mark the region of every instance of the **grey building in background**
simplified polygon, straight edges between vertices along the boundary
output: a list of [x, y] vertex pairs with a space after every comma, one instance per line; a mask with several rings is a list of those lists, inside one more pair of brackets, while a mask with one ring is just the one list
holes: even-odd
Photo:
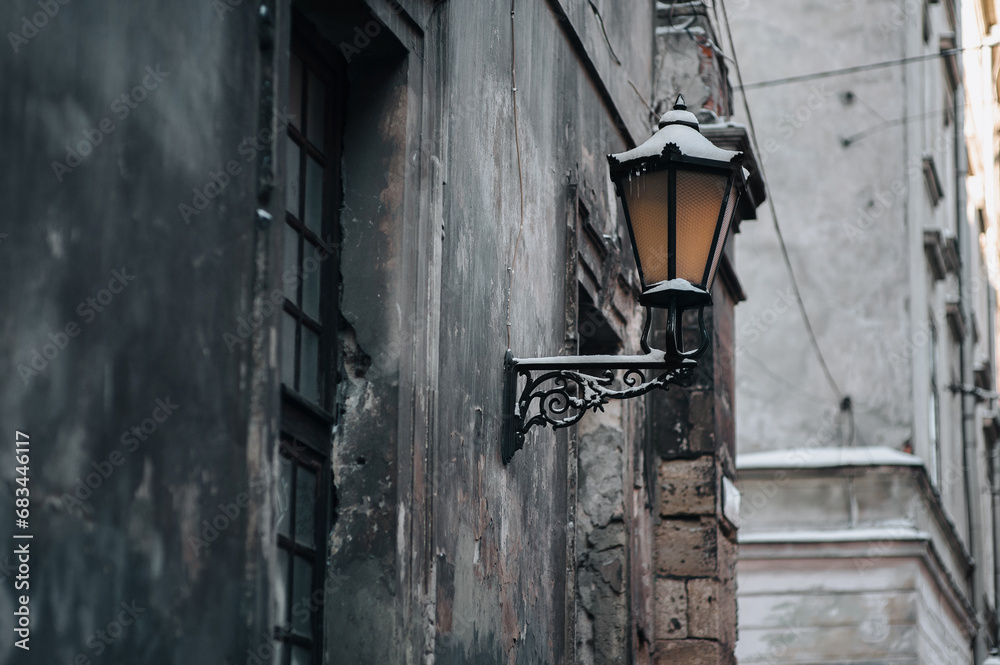
[[[737, 315], [738, 470], [742, 501], [739, 567], [739, 658], [741, 663], [981, 663], [996, 642], [997, 428], [995, 337], [997, 270], [996, 68], [989, 35], [996, 16], [992, 0], [980, 2], [771, 3], [766, 13], [751, 3], [730, 13], [764, 166], [792, 268], [827, 371], [810, 341], [770, 213], [739, 237], [736, 248], [751, 301]], [[854, 67], [837, 75], [781, 79]]]
[[[16, 588], [13, 545], [0, 552], [0, 661], [14, 663], [508, 663], [735, 662], [733, 308], [744, 297], [731, 254], [722, 262], [711, 319], [714, 341], [692, 388], [610, 406], [574, 430], [535, 430], [508, 466], [499, 459], [502, 365], [508, 347], [519, 356], [637, 351], [642, 313], [634, 302], [638, 283], [604, 156], [643, 142], [678, 91], [686, 94], [710, 139], [754, 158], [745, 129], [725, 121], [733, 110], [724, 57], [712, 47], [716, 19], [702, 7], [654, 5], [646, 0], [530, 3], [241, 1], [89, 2], [8, 2], [0, 16], [9, 33], [0, 54], [0, 142], [7, 160], [1, 176], [0, 275], [1, 422], [13, 457], [15, 432], [27, 434], [29, 464], [0, 464], [4, 497], [31, 488], [25, 524], [2, 520], [3, 541], [30, 534], [28, 602]], [[751, 219], [764, 191], [754, 167], [739, 214]], [[19, 606], [30, 612], [30, 652], [12, 643]]]

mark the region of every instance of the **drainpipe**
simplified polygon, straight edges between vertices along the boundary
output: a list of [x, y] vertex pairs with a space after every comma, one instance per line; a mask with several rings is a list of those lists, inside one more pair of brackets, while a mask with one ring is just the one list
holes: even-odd
[[[990, 453], [992, 458], [992, 489], [991, 493], [992, 515], [992, 527], [994, 560], [993, 583], [995, 604], [1000, 596], [1000, 549], [1000, 529], [998, 529], [998, 516], [1000, 516], [1000, 471], [1000, 442], [994, 442]], [[1000, 634], [991, 635], [994, 646], [1000, 645]]]
[[[994, 439], [989, 445], [988, 453], [991, 459], [990, 500], [990, 525], [992, 537], [993, 559], [993, 585], [994, 611], [996, 611], [1000, 597], [1000, 524], [998, 520], [1000, 516], [1000, 441]], [[996, 334], [995, 319], [997, 308], [996, 296], [991, 282], [987, 287], [987, 337], [989, 349], [988, 356], [990, 368], [996, 368], [996, 349], [995, 340]], [[998, 631], [989, 636], [991, 641], [991, 656], [995, 655], [997, 648], [1000, 644], [1000, 625]], [[992, 419], [1000, 404], [997, 399], [993, 398], [988, 403]], [[996, 665], [1000, 665], [999, 659]]]
[[[961, 398], [963, 457], [966, 509], [968, 525], [968, 547], [974, 561], [969, 580], [977, 627], [982, 623], [985, 613], [983, 594], [984, 588], [983, 572], [977, 557], [981, 550], [980, 535], [982, 531], [980, 521], [978, 475], [975, 471], [977, 459], [975, 425], [975, 396], [969, 391], [961, 391]], [[971, 321], [972, 306], [970, 289], [971, 281], [971, 267], [968, 258], [971, 246], [966, 215], [967, 197], [966, 193], [967, 159], [964, 131], [964, 69], [961, 57], [955, 57], [959, 75], [954, 97], [955, 112], [956, 220], [956, 231], [960, 252], [960, 268], [958, 276], [960, 309], [966, 321]], [[973, 385], [971, 326], [966, 326], [966, 333], [960, 344], [960, 368], [963, 385]], [[982, 664], [987, 655], [983, 631], [978, 629], [972, 642], [973, 663]], [[956, 48], [960, 54], [963, 47], [961, 4], [960, 0], [953, 0], [956, 18]]]

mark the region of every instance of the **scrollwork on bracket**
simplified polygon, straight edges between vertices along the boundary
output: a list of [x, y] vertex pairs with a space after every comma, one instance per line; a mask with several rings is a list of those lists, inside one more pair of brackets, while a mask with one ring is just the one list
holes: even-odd
[[[667, 389], [669, 385], [684, 385], [691, 377], [695, 364], [692, 360], [668, 361], [656, 352], [642, 356], [622, 357], [601, 357], [585, 356], [542, 359], [516, 360], [509, 351], [505, 360], [505, 402], [502, 453], [504, 463], [509, 462], [515, 452], [523, 447], [525, 435], [535, 424], [556, 429], [576, 424], [589, 410], [600, 411], [612, 399], [627, 399], [640, 396], [657, 389]], [[517, 389], [520, 376], [525, 377], [525, 385], [518, 396]]]

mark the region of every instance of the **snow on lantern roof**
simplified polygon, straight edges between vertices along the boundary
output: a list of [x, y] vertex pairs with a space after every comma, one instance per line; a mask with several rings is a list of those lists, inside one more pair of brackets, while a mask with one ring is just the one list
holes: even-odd
[[688, 280], [681, 278], [673, 278], [675, 279], [661, 281], [649, 287], [643, 294], [648, 295], [656, 293], [671, 291], [687, 291], [707, 295], [707, 292], [703, 289], [690, 283]]
[[618, 164], [639, 160], [643, 160], [662, 155], [666, 152], [677, 152], [684, 156], [729, 163], [743, 153], [717, 147], [708, 139], [700, 133], [697, 117], [687, 109], [682, 96], [678, 95], [678, 99], [673, 109], [665, 113], [661, 118], [659, 125], [660, 129], [642, 144], [628, 151], [611, 155], [611, 159]]

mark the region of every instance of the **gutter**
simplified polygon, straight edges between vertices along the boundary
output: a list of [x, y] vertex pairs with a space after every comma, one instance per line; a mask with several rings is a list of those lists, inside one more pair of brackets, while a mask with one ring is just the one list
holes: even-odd
[[[961, 59], [956, 58], [958, 73], [954, 96], [955, 133], [956, 231], [959, 247], [964, 251], [965, 259], [960, 255], [960, 268], [958, 272], [959, 306], [966, 319], [971, 321], [972, 305], [969, 291], [971, 282], [971, 268], [968, 258], [971, 246], [966, 215], [967, 198], [966, 185], [968, 160], [964, 134], [965, 104], [964, 68]], [[976, 467], [975, 396], [966, 391], [961, 392], [961, 434], [963, 446], [963, 470], [965, 485], [965, 504], [968, 526], [968, 546], [975, 561], [982, 529], [978, 507], [978, 475], [973, 471]], [[977, 623], [981, 626], [984, 615], [984, 584], [982, 567], [976, 561], [969, 574], [969, 585]], [[966, 385], [974, 385], [971, 331], [966, 329], [959, 345], [961, 382]], [[972, 637], [973, 664], [981, 663], [986, 656], [985, 637], [981, 629]], [[960, 0], [952, 0], [956, 19], [956, 51], [962, 49], [962, 9]]]

